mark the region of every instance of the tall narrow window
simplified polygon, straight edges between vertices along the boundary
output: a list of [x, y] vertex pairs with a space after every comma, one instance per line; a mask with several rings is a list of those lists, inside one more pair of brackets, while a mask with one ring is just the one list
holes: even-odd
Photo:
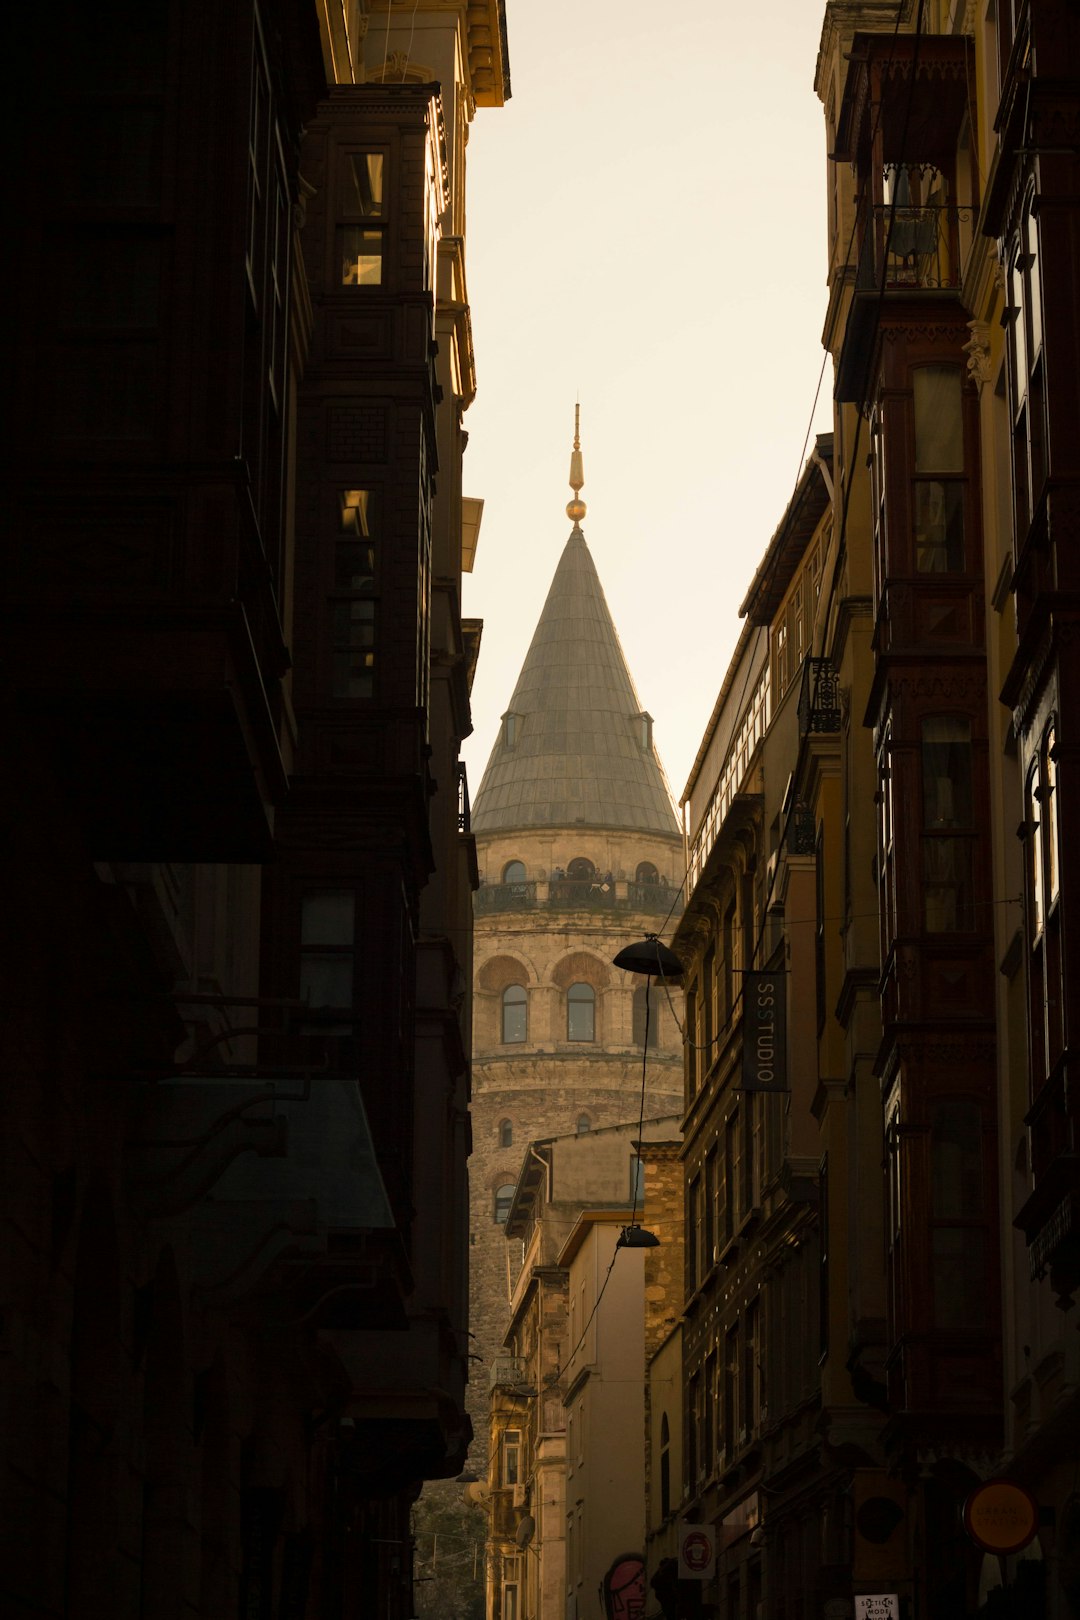
[[702, 1235], [702, 1192], [700, 1176], [694, 1176], [689, 1183], [686, 1210], [686, 1225], [685, 1246], [687, 1291], [692, 1293], [701, 1279], [700, 1250]]
[[373, 697], [376, 654], [376, 548], [372, 533], [372, 491], [360, 488], [340, 489], [338, 499], [339, 516], [333, 551], [333, 594], [331, 600], [332, 632], [332, 692], [336, 698], [361, 699]]
[[524, 1043], [527, 1038], [527, 992], [523, 985], [510, 985], [504, 991], [502, 997], [502, 1044]]
[[592, 986], [582, 983], [575, 983], [569, 987], [567, 994], [567, 1040], [578, 1042], [592, 1042], [595, 1038], [595, 992]]
[[974, 832], [971, 735], [969, 721], [959, 717], [943, 716], [924, 719], [922, 726], [923, 874], [924, 927], [932, 933], [968, 930], [974, 926], [973, 863]]
[[500, 1226], [504, 1225], [511, 1209], [515, 1190], [514, 1184], [506, 1183], [496, 1188], [493, 1203], [493, 1217], [494, 1223]]
[[1020, 230], [1013, 244], [1008, 263], [1010, 366], [1012, 389], [1014, 487], [1017, 541], [1021, 549], [1040, 503], [1046, 468], [1042, 342], [1043, 326], [1038, 222], [1034, 210], [1034, 199], [1029, 197]]
[[508, 1429], [504, 1431], [502, 1452], [503, 1458], [502, 1481], [503, 1485], [512, 1485], [521, 1483], [521, 1431], [516, 1429]]
[[985, 1227], [985, 1187], [981, 1110], [975, 1102], [960, 1100], [940, 1103], [935, 1111], [931, 1139], [931, 1257], [934, 1321], [939, 1328], [972, 1330], [986, 1322], [988, 1309], [987, 1234]]
[[354, 152], [346, 156], [342, 173], [338, 238], [342, 285], [353, 287], [378, 286], [384, 281], [385, 231], [385, 171], [384, 154], [376, 152]]
[[961, 374], [959, 368], [948, 366], [924, 366], [916, 369], [913, 376], [915, 432], [915, 480], [913, 488], [915, 565], [919, 573], [957, 572], [964, 568], [964, 472]]
[[723, 922], [723, 1002], [722, 1015], [725, 1024], [729, 1024], [733, 1016], [736, 993], [737, 976], [737, 950], [736, 901], [732, 899], [725, 912]]
[[513, 1130], [512, 1123], [509, 1119], [505, 1118], [500, 1121], [498, 1134], [500, 1148], [508, 1148], [512, 1146], [513, 1142]]
[[711, 944], [703, 958], [700, 986], [700, 995], [702, 1015], [701, 1044], [706, 1049], [703, 1053], [703, 1076], [707, 1074], [716, 1056], [713, 1044], [716, 1029], [715, 1016], [716, 975], [715, 970], [715, 952]]
[[355, 895], [352, 890], [313, 892], [302, 899], [301, 914], [300, 998], [313, 1009], [351, 1009], [354, 999], [355, 935]]

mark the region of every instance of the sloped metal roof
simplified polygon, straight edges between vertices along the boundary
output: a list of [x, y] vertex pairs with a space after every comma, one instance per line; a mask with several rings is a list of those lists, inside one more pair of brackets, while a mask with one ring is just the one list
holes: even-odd
[[646, 722], [593, 561], [580, 527], [575, 524], [560, 560], [507, 711], [513, 723], [504, 720], [473, 804], [471, 824], [477, 834], [521, 828], [580, 825], [677, 835], [679, 831], [671, 793], [655, 749], [642, 743]]

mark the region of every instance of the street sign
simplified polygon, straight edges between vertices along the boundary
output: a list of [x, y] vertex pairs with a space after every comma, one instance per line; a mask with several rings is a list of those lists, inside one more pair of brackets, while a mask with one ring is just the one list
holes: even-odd
[[988, 1480], [973, 1491], [965, 1503], [963, 1514], [964, 1526], [971, 1539], [985, 1551], [1000, 1554], [1014, 1553], [1026, 1547], [1035, 1537], [1038, 1526], [1038, 1506], [1030, 1494], [1021, 1486], [1012, 1481], [1001, 1478]]
[[678, 1573], [679, 1579], [709, 1581], [715, 1576], [716, 1548], [716, 1537], [714, 1525], [708, 1524], [693, 1524], [685, 1521], [679, 1525], [678, 1539], [679, 1563]]
[[855, 1620], [900, 1620], [899, 1598], [897, 1594], [859, 1594], [855, 1596]]

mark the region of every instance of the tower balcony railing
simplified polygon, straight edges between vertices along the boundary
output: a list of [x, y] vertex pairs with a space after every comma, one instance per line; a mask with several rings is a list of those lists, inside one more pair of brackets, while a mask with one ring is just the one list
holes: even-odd
[[474, 898], [474, 909], [476, 916], [543, 908], [548, 910], [631, 911], [664, 917], [682, 913], [682, 890], [667, 883], [649, 883], [602, 877], [591, 879], [524, 880], [506, 883], [482, 883]]

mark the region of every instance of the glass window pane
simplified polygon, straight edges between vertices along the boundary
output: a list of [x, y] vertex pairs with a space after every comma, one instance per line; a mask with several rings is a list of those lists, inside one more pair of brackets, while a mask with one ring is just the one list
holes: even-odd
[[345, 698], [371, 698], [374, 690], [373, 672], [374, 656], [373, 652], [341, 652], [333, 654], [333, 696]]
[[963, 456], [960, 371], [957, 367], [929, 366], [917, 368], [913, 376], [915, 427], [915, 469], [917, 473], [955, 473], [963, 471]]
[[1042, 931], [1044, 920], [1044, 880], [1042, 810], [1041, 801], [1043, 796], [1039, 765], [1037, 761], [1029, 778], [1027, 817], [1031, 846], [1031, 920], [1033, 937], [1037, 938]]
[[932, 1265], [934, 1320], [938, 1328], [964, 1330], [982, 1325], [986, 1320], [988, 1304], [986, 1253], [986, 1236], [981, 1228], [936, 1228], [932, 1234]]
[[323, 945], [352, 946], [354, 942], [355, 896], [352, 891], [328, 891], [305, 896], [302, 903], [301, 940], [303, 945]]
[[1045, 749], [1045, 785], [1043, 791], [1042, 816], [1046, 829], [1046, 853], [1047, 885], [1049, 898], [1052, 902], [1058, 893], [1058, 829], [1056, 763], [1056, 730], [1052, 727], [1047, 731]]
[[1027, 283], [1029, 295], [1029, 313], [1032, 357], [1034, 361], [1040, 350], [1042, 339], [1042, 319], [1038, 256], [1038, 229], [1036, 220], [1029, 207], [1025, 222], [1025, 244], [1027, 259]]
[[967, 930], [973, 926], [971, 858], [971, 840], [967, 838], [938, 837], [923, 839], [923, 888], [924, 924], [927, 932], [936, 933]]
[[360, 227], [345, 226], [338, 230], [341, 270], [341, 284], [348, 286], [372, 286], [381, 284], [382, 279], [384, 232], [377, 230], [366, 230]]
[[932, 1131], [932, 1206], [937, 1218], [976, 1219], [983, 1214], [983, 1165], [982, 1112], [974, 1102], [952, 1101], [939, 1105], [935, 1113]]
[[963, 484], [958, 481], [929, 480], [915, 483], [915, 554], [917, 571], [924, 573], [958, 572], [963, 569]]
[[527, 994], [524, 987], [515, 985], [509, 987], [504, 991], [502, 1001], [502, 1042], [505, 1044], [525, 1042], [527, 1038]]
[[339, 602], [334, 604], [334, 647], [371, 647], [374, 643], [374, 627], [375, 605], [372, 601], [359, 601]]
[[572, 1041], [592, 1041], [595, 1037], [595, 995], [592, 987], [584, 984], [575, 984], [569, 988], [567, 1000], [567, 1038]]
[[1015, 369], [1015, 389], [1017, 402], [1022, 401], [1026, 395], [1028, 384], [1028, 361], [1026, 338], [1023, 272], [1015, 259], [1009, 272], [1010, 300], [1013, 313], [1010, 325], [1013, 341]]
[[381, 214], [383, 204], [384, 155], [380, 153], [355, 153], [350, 155], [345, 172], [345, 194], [343, 200], [343, 211], [348, 214], [355, 214], [365, 217]]
[[345, 590], [368, 591], [374, 587], [374, 547], [366, 542], [340, 542], [335, 549], [335, 589]]
[[305, 952], [301, 958], [300, 995], [312, 1008], [323, 1007], [343, 1008], [351, 1006], [353, 998], [353, 958], [351, 953], [333, 955]]
[[925, 719], [922, 728], [923, 820], [925, 829], [970, 828], [973, 824], [970, 726], [966, 720], [945, 716]]
[[341, 491], [340, 498], [341, 527], [343, 531], [365, 536], [370, 535], [370, 491], [366, 489], [346, 489]]

